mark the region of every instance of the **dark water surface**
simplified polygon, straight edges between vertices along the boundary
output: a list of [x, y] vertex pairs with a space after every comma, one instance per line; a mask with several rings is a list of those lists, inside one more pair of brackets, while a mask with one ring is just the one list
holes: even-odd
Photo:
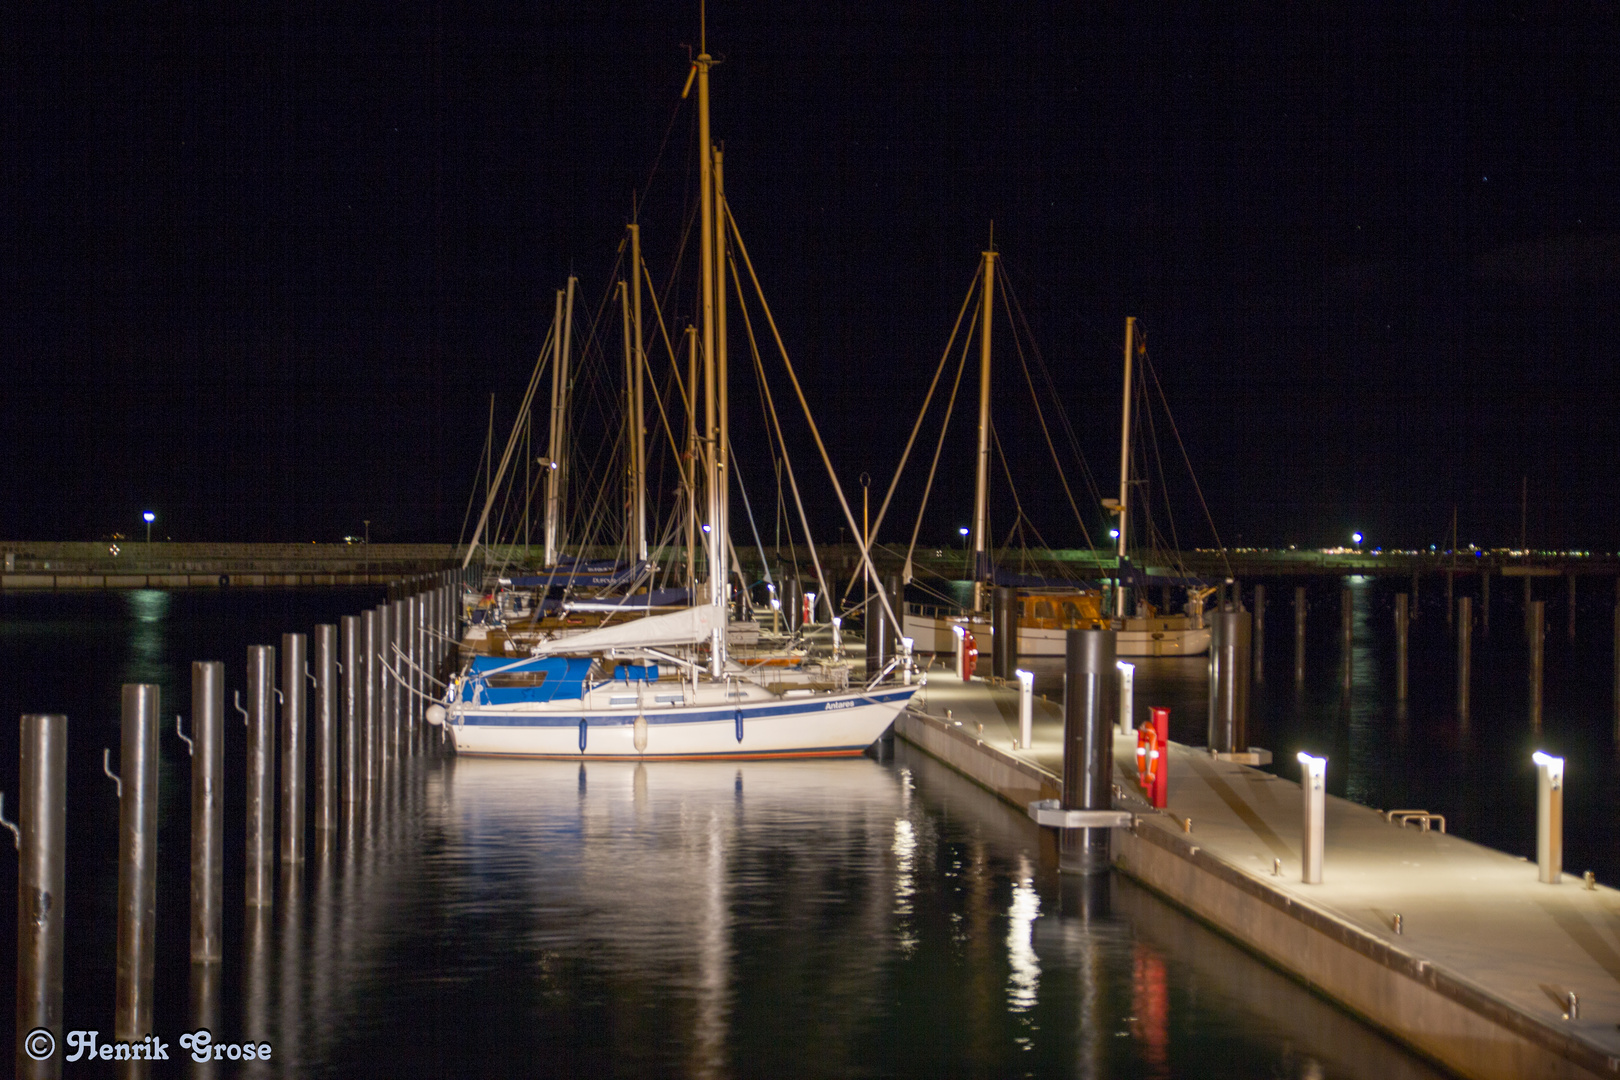
[[[1121, 878], [1088, 888], [1055, 872], [1050, 838], [989, 794], [901, 743], [882, 761], [595, 764], [423, 758], [408, 762], [368, 838], [283, 880], [275, 911], [248, 921], [242, 901], [242, 727], [227, 710], [226, 962], [218, 969], [216, 1037], [267, 1039], [276, 1049], [264, 1075], [1363, 1077], [1392, 1080], [1436, 1074], [1354, 1020]], [[163, 685], [157, 1029], [175, 1055], [204, 987], [192, 985], [186, 942], [189, 763], [173, 733], [173, 712], [189, 710], [189, 661], [225, 659], [228, 691], [242, 686], [244, 649], [376, 603], [373, 592], [230, 592], [0, 595], [0, 711], [64, 710], [70, 714], [67, 1027], [112, 1029], [117, 802], [99, 767], [101, 746], [116, 748], [118, 683], [146, 679]], [[8, 973], [14, 964], [15, 862], [0, 859], [0, 936]], [[1146, 694], [1192, 695], [1201, 665], [1185, 663], [1147, 681]], [[15, 791], [16, 726], [0, 724], [0, 788]], [[109, 1069], [74, 1063], [67, 1076]]]

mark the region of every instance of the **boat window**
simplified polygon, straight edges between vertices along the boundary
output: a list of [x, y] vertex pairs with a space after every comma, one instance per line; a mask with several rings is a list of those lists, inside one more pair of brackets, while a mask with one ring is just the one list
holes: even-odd
[[488, 676], [486, 680], [488, 685], [493, 688], [522, 688], [531, 689], [540, 687], [544, 684], [548, 673], [544, 671], [517, 671]]
[[1065, 619], [1073, 621], [1079, 620], [1081, 616], [1078, 606], [1073, 601], [1066, 601], [1062, 603], [1063, 614]]
[[1034, 614], [1036, 618], [1044, 618], [1049, 619], [1054, 617], [1054, 613], [1052, 605], [1049, 601], [1041, 600], [1036, 602], [1034, 610]]

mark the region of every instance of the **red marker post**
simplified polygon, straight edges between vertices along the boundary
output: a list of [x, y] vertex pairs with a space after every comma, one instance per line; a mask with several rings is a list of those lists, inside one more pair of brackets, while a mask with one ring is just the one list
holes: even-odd
[[1151, 804], [1156, 808], [1164, 809], [1167, 805], [1168, 787], [1168, 731], [1170, 710], [1166, 708], [1151, 708], [1151, 724], [1155, 734], [1153, 751], [1156, 755], [1156, 767], [1153, 771], [1151, 788], [1148, 792]]

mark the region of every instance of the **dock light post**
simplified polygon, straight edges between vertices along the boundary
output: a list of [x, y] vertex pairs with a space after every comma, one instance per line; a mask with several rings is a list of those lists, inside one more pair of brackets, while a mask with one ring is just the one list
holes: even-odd
[[1310, 884], [1321, 884], [1324, 855], [1325, 811], [1325, 770], [1327, 759], [1299, 752], [1297, 756], [1302, 768], [1301, 788], [1303, 805], [1302, 860], [1302, 882]]
[[1119, 671], [1120, 685], [1120, 709], [1117, 727], [1122, 734], [1129, 735], [1134, 731], [1133, 717], [1134, 713], [1134, 664], [1123, 661], [1116, 661], [1116, 667]]
[[968, 540], [970, 533], [970, 529], [966, 527], [959, 527], [959, 533], [962, 539], [964, 554], [964, 565], [965, 577], [971, 580], [973, 576], [968, 553]]
[[152, 525], [155, 520], [155, 512], [147, 511], [142, 514], [146, 527], [146, 542], [150, 544], [151, 538], [151, 531]]
[[1562, 793], [1564, 778], [1564, 759], [1538, 751], [1531, 756], [1538, 769], [1537, 819], [1537, 858], [1540, 882], [1557, 884], [1561, 881], [1562, 859]]
[[1033, 690], [1034, 672], [1018, 669], [1014, 671], [1019, 684], [1020, 748], [1027, 751], [1032, 747], [1033, 699]]

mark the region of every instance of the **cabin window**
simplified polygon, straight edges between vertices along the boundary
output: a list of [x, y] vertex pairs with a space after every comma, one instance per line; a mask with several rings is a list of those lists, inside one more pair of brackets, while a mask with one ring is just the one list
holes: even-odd
[[534, 689], [543, 685], [548, 673], [544, 671], [521, 671], [517, 672], [508, 672], [487, 677], [487, 684], [492, 688], [515, 688]]
[[1042, 619], [1049, 619], [1054, 617], [1054, 613], [1052, 605], [1049, 601], [1044, 600], [1036, 601], [1035, 608], [1035, 618]]
[[1064, 618], [1069, 621], [1079, 621], [1081, 617], [1080, 611], [1077, 605], [1071, 601], [1066, 601], [1062, 603], [1063, 614]]

